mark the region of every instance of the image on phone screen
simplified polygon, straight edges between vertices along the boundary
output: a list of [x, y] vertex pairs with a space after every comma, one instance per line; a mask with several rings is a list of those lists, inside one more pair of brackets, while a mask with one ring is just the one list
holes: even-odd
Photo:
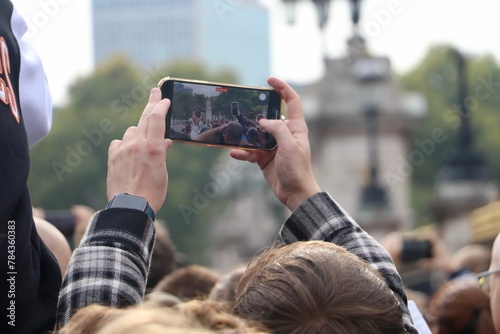
[[276, 140], [258, 125], [261, 118], [274, 119], [280, 119], [280, 108], [281, 98], [277, 92], [269, 88], [262, 88], [195, 82], [179, 79], [171, 79], [163, 82], [160, 87], [163, 95], [171, 100], [171, 104], [166, 121], [167, 126], [166, 137], [178, 141], [219, 146], [226, 146], [267, 150], [276, 148]]

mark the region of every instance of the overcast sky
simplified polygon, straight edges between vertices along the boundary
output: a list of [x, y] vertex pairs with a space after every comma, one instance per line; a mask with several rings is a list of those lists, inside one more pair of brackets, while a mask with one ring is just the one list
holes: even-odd
[[[494, 25], [500, 12], [500, 2], [488, 0], [462, 1], [450, 0], [364, 0], [360, 28], [373, 54], [390, 56], [395, 72], [402, 73], [409, 70], [424, 56], [430, 46], [439, 43], [452, 44], [471, 54], [492, 54], [500, 60], [500, 44], [493, 34], [499, 29]], [[89, 72], [93, 69], [91, 33], [91, 0], [11, 0], [30, 24], [29, 39], [42, 57], [56, 104], [63, 103], [68, 86], [78, 76]], [[271, 9], [272, 44], [271, 73], [291, 82], [306, 83], [319, 79], [322, 73], [321, 48], [325, 45], [329, 56], [339, 56], [345, 54], [345, 42], [351, 33], [349, 0], [332, 0], [330, 20], [323, 34], [318, 31], [315, 10], [311, 1], [302, 1], [297, 11], [296, 25], [287, 25], [281, 0], [264, 0], [265, 4]], [[248, 0], [209, 0], [228, 4], [237, 11], [240, 3]]]

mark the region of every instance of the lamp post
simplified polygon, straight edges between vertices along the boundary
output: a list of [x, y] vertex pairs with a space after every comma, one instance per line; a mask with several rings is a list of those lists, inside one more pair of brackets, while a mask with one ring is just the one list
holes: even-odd
[[385, 211], [389, 209], [389, 199], [385, 188], [380, 185], [379, 178], [378, 128], [378, 119], [379, 115], [377, 85], [389, 76], [389, 69], [382, 63], [375, 59], [366, 58], [368, 59], [358, 59], [354, 64], [352, 68], [353, 75], [357, 78], [360, 91], [361, 105], [364, 116], [366, 120], [367, 138], [368, 142], [369, 172], [368, 181], [364, 186], [361, 193], [360, 204], [360, 208], [362, 212]]
[[457, 70], [456, 99], [456, 108], [459, 113], [461, 122], [457, 132], [457, 138], [456, 147], [447, 158], [436, 182], [436, 198], [431, 205], [435, 218], [439, 224], [440, 235], [453, 251], [455, 251], [473, 241], [474, 230], [486, 231], [485, 225], [473, 227], [470, 220], [470, 212], [487, 204], [498, 197], [498, 187], [491, 177], [486, 163], [481, 153], [474, 147], [473, 134], [471, 127], [471, 110], [468, 104], [469, 88], [467, 82], [466, 67], [467, 63], [466, 59], [458, 50], [454, 50], [452, 55]]
[[470, 120], [471, 114], [468, 104], [466, 102], [468, 95], [468, 88], [466, 70], [466, 59], [457, 49], [452, 56], [454, 56], [458, 74], [457, 103], [461, 122], [458, 131], [458, 150], [451, 154], [447, 160], [441, 176], [442, 181], [470, 181], [487, 180], [491, 178], [485, 161], [482, 156], [474, 147], [473, 137]]
[[385, 188], [380, 185], [379, 180], [379, 166], [377, 129], [378, 127], [378, 110], [376, 104], [370, 104], [365, 107], [364, 115], [365, 114], [367, 125], [368, 153], [369, 159], [369, 176], [368, 181], [363, 188], [361, 194], [361, 201], [360, 205], [361, 211], [380, 211], [389, 209], [389, 199]]
[[[318, 16], [318, 24], [321, 29], [323, 29], [328, 21], [329, 17], [330, 5], [331, 0], [311, 0], [314, 4], [316, 8]], [[282, 0], [285, 5], [286, 14], [288, 23], [293, 24], [295, 21], [296, 4], [298, 0]], [[352, 14], [352, 21], [354, 26], [357, 27], [360, 17], [360, 8], [361, 0], [349, 0], [351, 4]]]
[[316, 8], [318, 16], [318, 21], [320, 29], [323, 29], [327, 22], [329, 17], [330, 1], [331, 0], [312, 0]]

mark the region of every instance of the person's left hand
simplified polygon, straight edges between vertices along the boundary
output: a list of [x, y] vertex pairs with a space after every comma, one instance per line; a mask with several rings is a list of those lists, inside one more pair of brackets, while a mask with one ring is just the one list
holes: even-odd
[[165, 200], [167, 191], [168, 179], [166, 160], [166, 154], [172, 143], [170, 139], [165, 139], [165, 119], [170, 103], [169, 99], [161, 99], [161, 91], [157, 88], [152, 88], [148, 103], [145, 108], [137, 126], [129, 127], [125, 133], [122, 140], [115, 140], [111, 142], [108, 154], [108, 165], [107, 192], [108, 200], [112, 199], [116, 194], [125, 193], [146, 198], [155, 213], [159, 211]]

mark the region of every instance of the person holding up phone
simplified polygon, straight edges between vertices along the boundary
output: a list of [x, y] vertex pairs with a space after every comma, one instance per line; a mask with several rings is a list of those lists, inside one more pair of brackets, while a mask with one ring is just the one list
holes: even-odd
[[[277, 240], [287, 245], [300, 241], [320, 240], [334, 243], [344, 248], [368, 263], [377, 271], [394, 294], [402, 314], [402, 324], [406, 333], [417, 333], [410, 316], [401, 278], [387, 251], [369, 235], [326, 193], [322, 192], [312, 172], [311, 154], [308, 136], [308, 130], [299, 96], [288, 84], [276, 78], [270, 78], [267, 83], [280, 93], [286, 104], [287, 121], [262, 119], [259, 125], [277, 139], [277, 150], [271, 151], [243, 150], [233, 149], [230, 153], [233, 158], [258, 164], [267, 182], [278, 199], [292, 211], [292, 215], [281, 228]], [[263, 292], [258, 282], [247, 289], [246, 284], [253, 282], [250, 274], [242, 279], [235, 307], [236, 313], [245, 318], [260, 321], [274, 332], [286, 332], [286, 328], [294, 328], [302, 332], [324, 332], [337, 319], [327, 317], [316, 320], [315, 324], [319, 324], [314, 331], [310, 331], [309, 323], [300, 321], [307, 318], [306, 309], [292, 305], [288, 308], [282, 304], [268, 305], [270, 303], [252, 302], [260, 299], [253, 299], [253, 294]], [[315, 290], [315, 286], [309, 286], [307, 281], [296, 280], [296, 284], [302, 284], [305, 290]], [[280, 263], [278, 257], [270, 263]], [[306, 305], [311, 301], [305, 301], [300, 305]], [[279, 265], [272, 270], [281, 270]], [[373, 315], [378, 312], [373, 309]], [[322, 309], [318, 304], [317, 310]], [[287, 257], [294, 256], [288, 253]]]
[[166, 155], [172, 140], [164, 138], [166, 113], [171, 102], [167, 99], [161, 99], [160, 89], [154, 88], [137, 126], [129, 127], [121, 140], [115, 140], [110, 144], [108, 158], [107, 194], [110, 201], [104, 210], [98, 211], [92, 218], [78, 248], [74, 251], [60, 292], [57, 313], [57, 328], [63, 327], [77, 310], [94, 303], [116, 307], [122, 307], [139, 303], [143, 300], [148, 272], [150, 265], [155, 235], [154, 223], [155, 213], [159, 211], [166, 197], [168, 180], [166, 161]]
[[[229, 154], [234, 158], [258, 164], [267, 182], [278, 199], [293, 212], [281, 229], [278, 240], [289, 245], [298, 241], [317, 240], [335, 243], [370, 264], [394, 295], [394, 303], [400, 310], [400, 326], [408, 333], [418, 333], [412, 323], [401, 279], [387, 252], [352, 220], [350, 216], [326, 193], [322, 192], [313, 176], [308, 131], [299, 97], [289, 85], [274, 77], [267, 81], [283, 98], [287, 106], [287, 121], [262, 119], [259, 125], [274, 136], [278, 142], [277, 149], [271, 151], [245, 150], [232, 149]], [[147, 219], [146, 211], [112, 207], [96, 213], [80, 247], [80, 252], [75, 252], [64, 281], [59, 304], [60, 326], [68, 321], [72, 313], [92, 302], [117, 306], [121, 306], [139, 302], [144, 291], [146, 270], [150, 257], [153, 235], [151, 219]], [[136, 129], [128, 129], [121, 142], [111, 143], [108, 165], [108, 197], [124, 192], [146, 197], [155, 211], [159, 208], [165, 198], [167, 182], [165, 158], [170, 142], [164, 139], [165, 124], [160, 118], [165, 118], [169, 102], [162, 102], [155, 89]], [[271, 313], [261, 312], [260, 305], [254, 305], [245, 312], [237, 305], [245, 300], [245, 287], [240, 287], [241, 291], [236, 307], [240, 316], [269, 324]], [[117, 240], [123, 232], [144, 238], [135, 237], [129, 247], [117, 247]], [[113, 228], [120, 232], [114, 235]], [[122, 272], [119, 268], [129, 268]]]

